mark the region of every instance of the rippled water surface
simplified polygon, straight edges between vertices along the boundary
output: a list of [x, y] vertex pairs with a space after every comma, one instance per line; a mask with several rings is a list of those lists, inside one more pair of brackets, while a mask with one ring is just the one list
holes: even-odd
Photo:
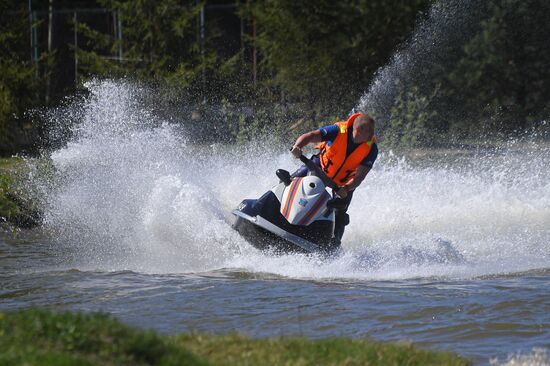
[[334, 336], [369, 337], [379, 340], [407, 340], [429, 348], [450, 350], [473, 358], [479, 365], [519, 352], [531, 352], [534, 347], [550, 348], [550, 150], [543, 144], [516, 142], [488, 149], [452, 150], [397, 155], [382, 149], [374, 168], [355, 195], [350, 210], [351, 222], [344, 237], [342, 252], [334, 258], [299, 255], [276, 256], [256, 251], [230, 228], [230, 211], [244, 198], [255, 198], [275, 183], [275, 168], [295, 169], [298, 165], [283, 149], [255, 141], [239, 148], [216, 145], [195, 147], [191, 134], [157, 117], [141, 103], [142, 90], [131, 85], [106, 81], [88, 84], [89, 95], [51, 113], [50, 121], [67, 127], [72, 137], [39, 160], [30, 160], [29, 190], [43, 207], [44, 221], [41, 229], [14, 234], [7, 228], [0, 238], [0, 311], [14, 310], [32, 306], [74, 310], [107, 312], [131, 324], [170, 333], [195, 330], [219, 333], [238, 331], [255, 336], [303, 335], [314, 338]]
[[4, 311], [36, 306], [59, 310], [100, 311], [110, 313], [129, 324], [151, 328], [170, 334], [193, 330], [215, 333], [240, 332], [255, 336], [305, 335], [314, 338], [337, 336], [368, 337], [379, 340], [407, 340], [428, 348], [451, 350], [473, 358], [479, 364], [488, 363], [491, 356], [504, 360], [509, 354], [521, 351], [529, 353], [534, 347], [550, 347], [550, 270], [533, 270], [521, 273], [465, 279], [417, 278], [399, 280], [295, 279], [267, 273], [234, 268], [191, 274], [150, 274], [127, 271], [82, 271], [75, 269], [61, 269], [67, 264], [55, 251], [55, 247], [37, 238], [29, 240], [12, 240], [7, 232], [0, 243], [0, 264], [1, 272], [0, 309]]

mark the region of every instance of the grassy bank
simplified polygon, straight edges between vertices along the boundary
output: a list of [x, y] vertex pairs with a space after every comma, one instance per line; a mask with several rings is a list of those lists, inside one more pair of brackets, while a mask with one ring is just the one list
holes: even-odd
[[13, 191], [14, 176], [17, 169], [21, 162], [19, 158], [0, 158], [0, 216], [3, 220], [10, 221], [21, 215], [21, 209], [14, 198]]
[[448, 353], [420, 350], [410, 345], [379, 343], [366, 340], [355, 340], [340, 338], [313, 341], [301, 338], [254, 339], [238, 335], [217, 336], [193, 334], [174, 336], [162, 336], [150, 331], [135, 329], [105, 315], [93, 314], [56, 313], [40, 310], [27, 310], [13, 313], [0, 313], [0, 365], [229, 365], [456, 365], [468, 365], [470, 361]]
[[470, 361], [449, 353], [421, 350], [410, 345], [397, 343], [381, 343], [363, 339], [335, 338], [311, 341], [305, 338], [292, 337], [288, 338], [258, 339], [235, 335], [225, 336], [209, 336], [183, 335], [176, 338], [177, 343], [215, 365], [383, 365], [469, 365]]
[[26, 204], [21, 197], [21, 192], [18, 192], [17, 184], [24, 167], [24, 163], [23, 159], [16, 157], [0, 158], [0, 221], [8, 222], [19, 227], [31, 227], [36, 226], [39, 222], [39, 213], [29, 208], [30, 204]]

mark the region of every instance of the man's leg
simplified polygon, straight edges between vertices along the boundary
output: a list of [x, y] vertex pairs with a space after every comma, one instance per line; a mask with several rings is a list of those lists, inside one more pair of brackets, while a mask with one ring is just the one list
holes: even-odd
[[300, 167], [299, 167], [295, 172], [291, 174], [291, 178], [299, 177], [303, 177], [307, 175], [308, 171], [308, 168], [304, 165]]
[[346, 226], [348, 225], [350, 221], [347, 212], [348, 209], [353, 196], [354, 190], [348, 193], [345, 199], [340, 199], [342, 203], [345, 203], [344, 207], [335, 211], [335, 219], [334, 240], [334, 244], [340, 245]]

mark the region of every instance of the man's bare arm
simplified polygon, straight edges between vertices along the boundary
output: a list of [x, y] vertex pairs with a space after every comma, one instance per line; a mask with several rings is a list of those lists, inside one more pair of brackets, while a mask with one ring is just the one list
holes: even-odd
[[301, 149], [311, 143], [317, 143], [322, 141], [322, 138], [320, 130], [314, 130], [303, 134], [299, 136], [294, 145], [295, 146]]
[[340, 197], [345, 199], [349, 192], [353, 190], [359, 186], [362, 182], [370, 170], [370, 168], [362, 165], [360, 165], [357, 170], [356, 174], [352, 180], [347, 184], [339, 189], [336, 194]]
[[348, 191], [350, 191], [358, 187], [366, 177], [370, 170], [370, 168], [363, 165], [360, 165], [358, 168], [356, 173], [354, 177], [345, 187], [346, 187]]
[[314, 130], [301, 135], [296, 141], [294, 145], [291, 150], [292, 155], [296, 158], [299, 158], [302, 153], [302, 148], [306, 146], [311, 143], [320, 142], [322, 141], [322, 138], [320, 130]]

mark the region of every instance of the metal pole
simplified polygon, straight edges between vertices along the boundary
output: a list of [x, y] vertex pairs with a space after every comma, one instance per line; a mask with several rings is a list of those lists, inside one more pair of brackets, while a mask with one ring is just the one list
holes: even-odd
[[241, 57], [244, 62], [244, 21], [243, 17], [240, 17], [240, 45]]
[[[33, 44], [33, 50], [32, 48], [33, 55], [33, 59], [36, 65], [38, 61], [38, 49], [37, 38], [38, 40], [37, 28], [36, 23], [37, 13], [34, 9], [32, 12], [31, 18], [32, 24], [31, 30], [32, 28], [32, 34], [31, 36], [33, 40], [32, 42]], [[38, 66], [37, 64], [35, 70], [36, 77], [38, 78]]]
[[35, 62], [34, 61], [34, 59], [33, 54], [34, 56], [33, 50], [34, 46], [33, 29], [32, 7], [32, 0], [29, 0], [28, 4], [29, 10], [29, 14], [30, 38], [30, 42], [31, 50], [30, 48], [31, 54], [31, 63]]
[[118, 31], [118, 39], [119, 43], [118, 47], [119, 61], [122, 61], [123, 56], [122, 43], [122, 24], [120, 14], [120, 10], [117, 10]]
[[203, 87], [205, 87], [205, 56], [204, 58], [205, 50], [205, 6], [204, 4], [201, 8], [200, 15], [200, 41], [201, 49], [202, 71], [202, 77]]
[[77, 21], [77, 13], [75, 10], [73, 14], [74, 40], [74, 58], [75, 78], [75, 89], [78, 85], [78, 55], [77, 51], [78, 47], [78, 42]]
[[[49, 0], [48, 15], [48, 58], [50, 58], [52, 54], [51, 55], [52, 49], [52, 43], [53, 21], [53, 0]], [[50, 64], [48, 61], [48, 70], [46, 76], [47, 87], [46, 90], [46, 103], [49, 103], [51, 90], [51, 71]]]
[[[117, 15], [115, 11], [113, 10], [112, 9], [111, 13], [113, 28], [113, 38], [115, 41], [116, 42], [118, 36], [118, 32], [117, 27], [118, 26]], [[118, 59], [118, 50], [116, 50], [113, 55], [115, 59]]]
[[254, 87], [256, 87], [257, 81], [257, 59], [256, 38], [256, 20], [257, 19], [253, 18], [253, 25], [252, 23], [253, 29], [252, 28], [253, 34], [253, 83]]
[[52, 45], [52, 41], [53, 21], [53, 0], [49, 0], [48, 15], [48, 52], [51, 52]]

